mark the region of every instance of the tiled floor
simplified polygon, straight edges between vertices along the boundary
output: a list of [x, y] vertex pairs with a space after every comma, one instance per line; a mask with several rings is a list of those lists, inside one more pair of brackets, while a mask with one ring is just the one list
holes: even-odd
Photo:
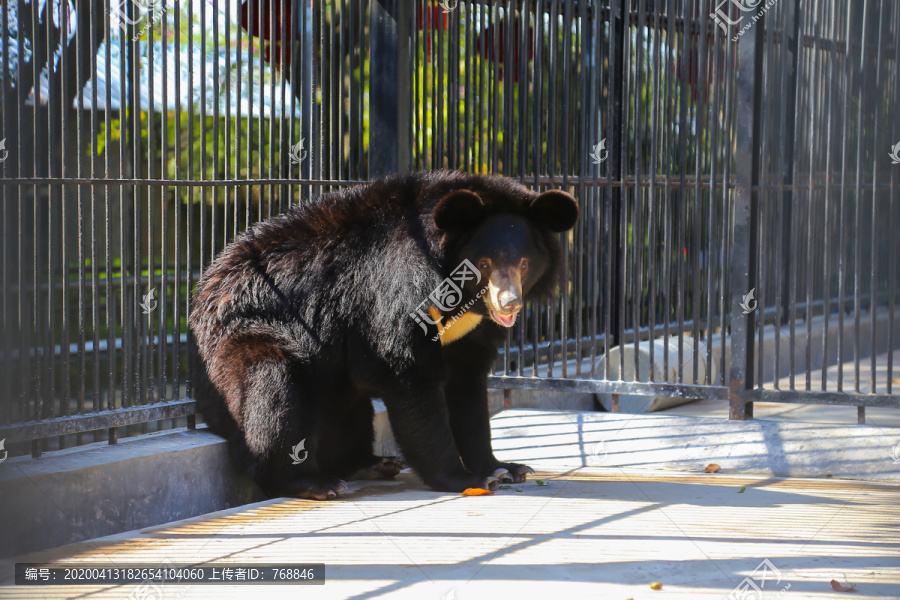
[[[498, 598], [723, 599], [734, 590], [761, 586], [768, 598], [836, 598], [829, 581], [856, 585], [855, 599], [900, 597], [900, 485], [728, 475], [687, 475], [586, 468], [536, 474], [548, 485], [539, 486], [534, 479], [491, 496], [471, 497], [429, 491], [407, 474], [398, 483], [354, 483], [355, 492], [335, 502], [278, 499], [202, 517], [40, 553], [26, 559], [64, 564], [205, 564], [254, 565], [313, 562], [326, 564], [327, 583], [313, 586], [208, 584], [204, 585], [128, 586], [11, 587], [11, 561], [3, 562], [0, 598], [352, 598], [471, 599]], [[652, 582], [661, 582], [662, 590], [651, 590]]]

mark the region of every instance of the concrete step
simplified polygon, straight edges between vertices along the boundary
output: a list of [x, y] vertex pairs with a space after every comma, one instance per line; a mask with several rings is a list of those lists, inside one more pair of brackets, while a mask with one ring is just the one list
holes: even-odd
[[514, 409], [497, 414], [491, 421], [495, 454], [503, 461], [520, 460], [539, 467], [556, 469], [598, 466], [626, 469], [659, 469], [699, 473], [710, 463], [719, 464], [723, 473], [759, 474], [798, 477], [830, 477], [860, 480], [900, 482], [900, 430], [873, 426], [821, 424], [769, 421], [731, 421], [724, 419], [687, 417], [661, 414], [635, 415], [616, 413], [573, 412]]

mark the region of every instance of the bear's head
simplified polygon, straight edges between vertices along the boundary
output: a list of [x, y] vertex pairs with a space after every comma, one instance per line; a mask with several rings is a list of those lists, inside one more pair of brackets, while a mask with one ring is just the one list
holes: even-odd
[[551, 294], [557, 286], [561, 253], [557, 234], [569, 230], [575, 225], [578, 215], [578, 205], [574, 197], [564, 191], [553, 190], [538, 194], [516, 184], [514, 189], [455, 190], [442, 197], [435, 207], [434, 216], [435, 226], [444, 233], [447, 240], [447, 262], [452, 268], [467, 261], [480, 271], [481, 278], [470, 278], [466, 283], [466, 295], [484, 300], [473, 304], [471, 312], [486, 316], [503, 327], [512, 327], [526, 300]]

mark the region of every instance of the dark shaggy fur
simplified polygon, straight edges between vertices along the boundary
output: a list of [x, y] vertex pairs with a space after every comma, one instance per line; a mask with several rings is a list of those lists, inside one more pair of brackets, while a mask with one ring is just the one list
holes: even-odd
[[[560, 251], [557, 232], [570, 229], [577, 217], [577, 203], [562, 191], [539, 195], [508, 179], [444, 172], [398, 175], [324, 196], [253, 227], [225, 248], [205, 273], [192, 302], [189, 323], [194, 396], [210, 428], [230, 441], [235, 457], [268, 494], [329, 498], [342, 490], [344, 479], [356, 474], [390, 478], [401, 468], [399, 461], [373, 456], [372, 397], [382, 397], [406, 462], [434, 489], [458, 492], [470, 487], [496, 488], [497, 478], [523, 481], [528, 467], [496, 461], [491, 446], [485, 381], [506, 331], [490, 317], [488, 303], [474, 299], [479, 289], [502, 272], [520, 277], [523, 300], [551, 294], [557, 285]], [[485, 269], [480, 286], [468, 285], [463, 302], [473, 300], [472, 313], [485, 316], [471, 332], [446, 346], [437, 341], [439, 328], [427, 323], [427, 333], [410, 315], [465, 258]], [[308, 457], [295, 465], [290, 450], [304, 439]]]

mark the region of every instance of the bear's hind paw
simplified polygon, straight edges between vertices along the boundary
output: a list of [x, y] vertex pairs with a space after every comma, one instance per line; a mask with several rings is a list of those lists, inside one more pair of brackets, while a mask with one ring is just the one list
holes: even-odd
[[284, 495], [292, 497], [320, 500], [331, 500], [337, 498], [338, 495], [348, 489], [347, 483], [340, 479], [334, 478], [328, 478], [316, 481], [312, 481], [308, 479], [292, 482], [285, 491]]
[[376, 462], [372, 465], [356, 472], [350, 479], [377, 480], [391, 480], [405, 468], [405, 463], [400, 459], [396, 457], [376, 457]]

